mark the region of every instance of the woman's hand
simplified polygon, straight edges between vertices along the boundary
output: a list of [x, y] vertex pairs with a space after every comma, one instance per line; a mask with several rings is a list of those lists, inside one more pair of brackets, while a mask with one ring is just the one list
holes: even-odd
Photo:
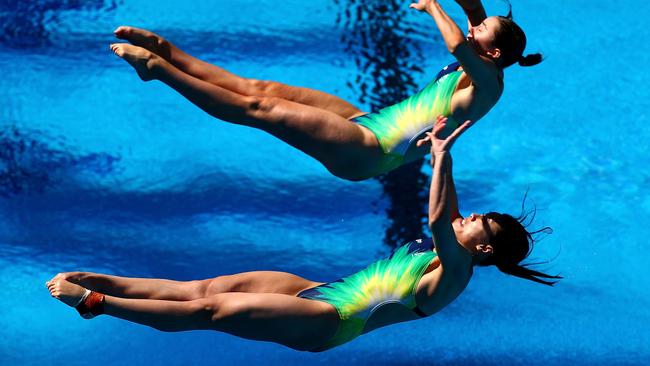
[[[423, 138], [419, 139], [416, 143], [416, 147], [421, 147], [428, 143], [431, 143], [432, 137], [434, 135], [429, 132], [427, 132]], [[441, 121], [447, 122], [447, 118], [443, 115], [439, 115], [436, 120], [436, 124], [434, 125], [438, 125]]]
[[411, 3], [409, 8], [413, 8], [419, 11], [427, 11], [427, 8], [437, 3], [437, 0], [420, 0], [416, 3]]
[[442, 133], [446, 127], [447, 117], [442, 116], [438, 116], [437, 120], [432, 132], [427, 132], [427, 137], [423, 138], [431, 142], [431, 154], [433, 160], [434, 155], [449, 152], [454, 143], [459, 136], [475, 123], [469, 120], [466, 121], [453, 131], [450, 135], [445, 138], [442, 138]]

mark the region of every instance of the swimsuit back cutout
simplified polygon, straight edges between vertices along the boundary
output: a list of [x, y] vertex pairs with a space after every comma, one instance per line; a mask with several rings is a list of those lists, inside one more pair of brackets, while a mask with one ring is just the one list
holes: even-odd
[[461, 65], [455, 62], [442, 69], [438, 74], [435, 80], [430, 83], [423, 89], [414, 95], [396, 104], [382, 109], [377, 112], [371, 113], [355, 118], [355, 122], [371, 130], [377, 138], [382, 149], [385, 154], [396, 155], [403, 158], [410, 146], [425, 132], [431, 130], [438, 116], [442, 115], [449, 118], [447, 124], [457, 128], [458, 123], [450, 118], [451, 112], [451, 100], [459, 80], [463, 72], [456, 69]]
[[334, 282], [321, 285], [301, 292], [297, 297], [327, 302], [336, 308], [340, 318], [338, 330], [334, 336], [321, 350], [328, 349], [350, 341], [360, 335], [364, 330], [366, 323], [372, 314], [383, 305], [399, 303], [421, 316], [426, 316], [417, 306], [415, 299], [415, 292], [419, 282], [432, 260], [436, 257], [436, 253], [432, 251], [433, 245], [431, 239], [422, 240], [420, 239], [406, 244], [396, 249], [390, 257], [373, 263], [363, 270]]

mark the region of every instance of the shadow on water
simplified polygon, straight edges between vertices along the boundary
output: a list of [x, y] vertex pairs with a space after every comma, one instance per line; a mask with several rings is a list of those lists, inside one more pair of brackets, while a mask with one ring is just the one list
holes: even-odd
[[[345, 45], [345, 50], [353, 56], [359, 72], [354, 81], [347, 82], [349, 87], [361, 91], [360, 102], [369, 104], [373, 111], [402, 100], [418, 90], [414, 75], [424, 71], [418, 66], [424, 63], [424, 57], [421, 49], [413, 36], [420, 32], [416, 26], [405, 20], [409, 8], [401, 0], [374, 0], [368, 1], [346, 0], [333, 0], [339, 7], [337, 22], [343, 29], [342, 41]], [[390, 205], [387, 211], [389, 226], [386, 231], [384, 241], [392, 246], [424, 236], [425, 210], [427, 199], [426, 186], [429, 178], [421, 172], [423, 160], [419, 160], [377, 178], [383, 187], [383, 192], [389, 199]]]
[[[336, 222], [365, 215], [374, 197], [372, 191], [350, 188], [331, 190], [326, 188], [316, 189], [318, 182], [314, 180], [297, 181], [291, 180], [275, 180], [244, 190], [240, 189], [245, 178], [219, 175], [205, 175], [182, 184], [157, 190], [122, 190], [109, 187], [89, 187], [72, 179], [65, 182], [55, 182], [42, 170], [33, 170], [24, 176], [20, 170], [17, 179], [8, 174], [11, 185], [2, 184], [3, 196], [9, 196], [23, 193], [43, 193], [39, 195], [25, 195], [16, 203], [33, 218], [33, 212], [56, 213], [81, 217], [107, 218], [132, 222], [157, 222], [172, 219], [181, 219], [203, 214], [218, 215], [244, 215], [251, 219], [294, 217], [298, 219]], [[322, 210], [326, 204], [329, 210]], [[346, 200], [336, 199], [345, 196]], [[33, 182], [41, 178], [42, 182]], [[8, 201], [7, 205], [15, 204]]]
[[57, 23], [58, 17], [63, 11], [76, 10], [101, 10], [105, 12], [114, 10], [117, 6], [118, 1], [114, 0], [18, 0], [0, 0], [0, 44], [14, 48], [24, 48], [37, 47], [50, 44], [48, 28]]
[[[64, 146], [65, 142], [60, 141], [37, 131], [30, 131], [20, 130], [12, 124], [0, 130], [0, 197], [9, 197], [21, 194], [41, 193], [46, 189], [55, 185], [71, 173], [75, 174], [80, 172], [93, 174], [102, 177], [114, 172], [119, 158], [105, 153], [73, 154], [70, 147]], [[58, 144], [63, 146], [59, 148], [54, 147]]]

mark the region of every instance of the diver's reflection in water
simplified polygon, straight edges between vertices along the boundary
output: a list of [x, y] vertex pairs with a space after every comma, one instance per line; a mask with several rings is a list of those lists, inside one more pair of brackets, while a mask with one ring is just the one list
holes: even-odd
[[[417, 43], [409, 36], [419, 31], [403, 19], [407, 19], [408, 4], [400, 0], [334, 0], [338, 8], [337, 24], [343, 29], [342, 40], [348, 53], [352, 54], [359, 71], [354, 81], [349, 81], [347, 85], [361, 92], [360, 102], [369, 104], [372, 111], [397, 102], [406, 98], [418, 90], [413, 75], [423, 71], [417, 65], [423, 63], [423, 54]], [[393, 246], [424, 236], [423, 231], [428, 193], [426, 189], [428, 178], [421, 170], [423, 159], [403, 166], [377, 178], [382, 185], [384, 194], [389, 198], [390, 204], [387, 210], [389, 226], [386, 231], [384, 241]]]
[[51, 136], [46, 132], [19, 128], [13, 123], [7, 122], [0, 131], [0, 198], [9, 198], [20, 195], [42, 194], [49, 188], [57, 187], [64, 181], [68, 182], [73, 181], [77, 175], [93, 176], [101, 178], [116, 173], [121, 157], [102, 152], [92, 153], [82, 153], [67, 144], [64, 138], [57, 136]]

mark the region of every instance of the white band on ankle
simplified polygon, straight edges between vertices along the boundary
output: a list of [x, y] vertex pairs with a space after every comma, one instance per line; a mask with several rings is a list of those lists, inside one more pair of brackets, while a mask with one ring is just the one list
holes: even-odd
[[85, 289], [85, 292], [81, 298], [75, 306], [76, 307], [83, 303], [87, 298], [90, 295], [91, 291], [92, 290]]

